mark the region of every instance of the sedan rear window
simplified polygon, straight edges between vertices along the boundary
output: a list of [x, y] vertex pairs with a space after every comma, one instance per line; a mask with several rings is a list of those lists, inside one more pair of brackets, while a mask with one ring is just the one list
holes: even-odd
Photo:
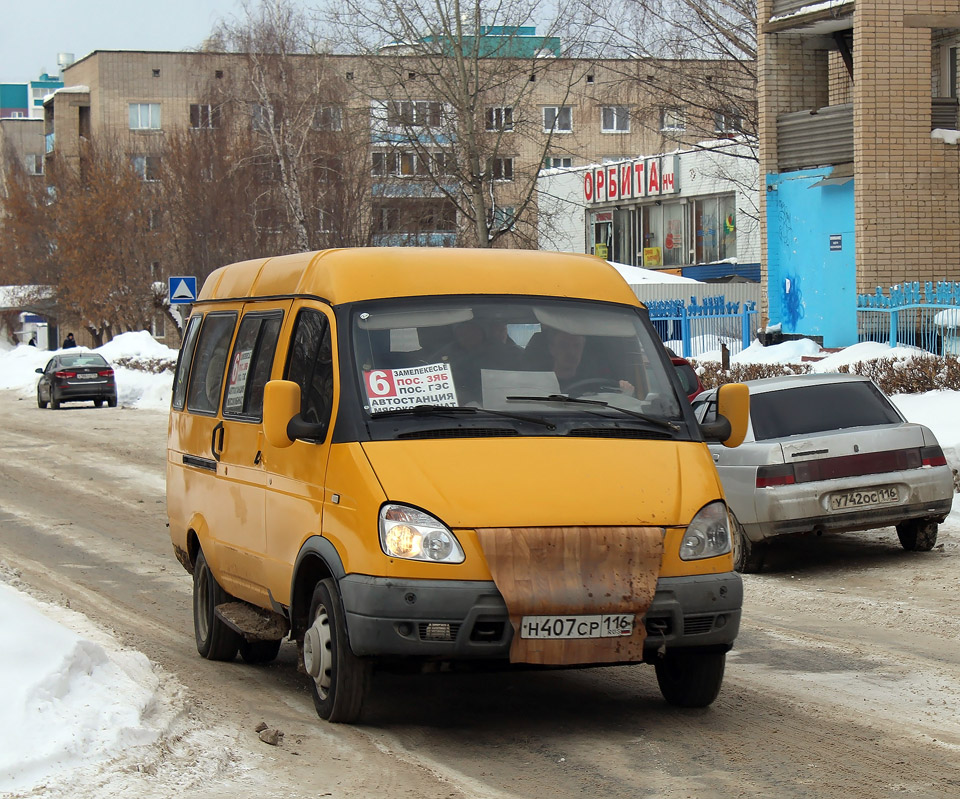
[[75, 367], [89, 366], [106, 367], [108, 364], [101, 356], [93, 353], [88, 353], [74, 356], [60, 356], [60, 367]]
[[903, 421], [893, 406], [874, 384], [860, 381], [803, 386], [755, 394], [750, 397], [750, 411], [755, 439], [762, 440], [816, 433], [853, 427], [895, 424]]

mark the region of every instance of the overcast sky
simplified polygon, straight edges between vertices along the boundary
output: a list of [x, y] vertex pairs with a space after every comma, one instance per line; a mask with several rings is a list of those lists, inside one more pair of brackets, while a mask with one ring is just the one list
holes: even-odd
[[2, 26], [0, 36], [0, 83], [23, 82], [37, 78], [43, 70], [52, 75], [57, 74], [57, 53], [72, 52], [77, 60], [95, 50], [179, 50], [196, 48], [209, 34], [218, 18], [238, 15], [241, 0], [0, 0]]

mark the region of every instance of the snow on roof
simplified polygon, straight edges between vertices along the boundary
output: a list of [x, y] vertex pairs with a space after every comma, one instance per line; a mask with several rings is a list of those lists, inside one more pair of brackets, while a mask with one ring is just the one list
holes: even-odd
[[606, 262], [617, 270], [629, 285], [635, 285], [656, 283], [671, 284], [681, 283], [686, 284], [696, 284], [702, 282], [697, 280], [676, 275], [664, 271], [652, 270], [635, 266], [623, 264], [611, 261]]

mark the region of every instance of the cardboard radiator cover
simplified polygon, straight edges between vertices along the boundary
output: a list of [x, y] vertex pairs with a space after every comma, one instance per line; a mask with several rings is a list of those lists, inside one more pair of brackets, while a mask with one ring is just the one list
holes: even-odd
[[[570, 665], [642, 661], [645, 629], [642, 621], [655, 593], [663, 551], [663, 529], [658, 527], [547, 527], [543, 528], [483, 528], [476, 531], [494, 581], [506, 603], [514, 633], [510, 651], [510, 662], [548, 665]], [[632, 635], [607, 638], [561, 639], [520, 638], [521, 617], [531, 615], [572, 616], [630, 613], [635, 615]]]

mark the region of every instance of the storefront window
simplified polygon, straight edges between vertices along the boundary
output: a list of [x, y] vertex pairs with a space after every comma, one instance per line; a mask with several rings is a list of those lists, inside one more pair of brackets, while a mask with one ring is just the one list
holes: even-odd
[[734, 195], [728, 195], [719, 198], [719, 204], [720, 210], [718, 223], [719, 239], [719, 260], [737, 257], [736, 234], [737, 227], [736, 218], [736, 204]]
[[687, 263], [684, 230], [684, 217], [685, 205], [678, 203], [666, 203], [662, 206], [663, 216], [663, 266], [679, 266]]
[[718, 205], [717, 198], [709, 198], [695, 201], [693, 219], [695, 249], [694, 249], [695, 263], [709, 263], [718, 260], [718, 245], [719, 241], [718, 226]]
[[645, 267], [659, 267], [663, 265], [662, 209], [660, 205], [644, 205], [642, 209], [642, 249], [640, 254], [642, 258], [641, 264]]

